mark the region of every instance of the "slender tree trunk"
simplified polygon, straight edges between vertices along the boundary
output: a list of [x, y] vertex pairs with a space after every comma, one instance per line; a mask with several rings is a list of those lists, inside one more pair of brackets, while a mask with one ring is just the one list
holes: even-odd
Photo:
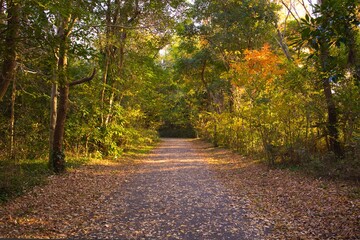
[[[343, 157], [343, 151], [341, 145], [339, 141], [338, 123], [337, 116], [337, 111], [335, 103], [333, 96], [331, 85], [329, 77], [325, 76], [322, 80], [324, 95], [326, 100], [327, 110], [328, 115], [327, 128], [329, 139], [329, 146], [330, 150], [334, 152], [338, 157]], [[320, 59], [323, 73], [328, 71], [329, 57], [329, 50], [326, 43], [323, 43], [320, 49]]]
[[53, 83], [52, 86], [51, 96], [50, 111], [50, 116], [49, 135], [49, 150], [50, 148], [49, 155], [49, 162], [51, 162], [53, 150], [53, 145], [55, 128], [56, 124], [57, 114], [57, 101], [58, 87], [57, 83]]
[[[118, 70], [118, 77], [121, 78], [124, 64], [125, 50], [125, 42], [127, 35], [125, 30], [122, 31], [120, 35], [121, 41], [120, 46], [118, 50], [119, 57]], [[111, 120], [113, 109], [113, 107], [116, 95], [115, 94], [116, 82], [114, 81], [112, 85], [112, 91], [109, 99], [109, 103], [108, 112], [107, 116], [105, 120], [105, 126], [109, 124]]]
[[106, 60], [104, 69], [103, 74], [103, 87], [101, 93], [101, 125], [106, 125], [105, 122], [104, 114], [105, 104], [105, 99], [106, 87], [108, 79], [109, 65], [110, 64], [109, 57], [108, 53], [106, 53]]
[[209, 87], [206, 81], [205, 76], [206, 69], [207, 65], [207, 59], [203, 60], [203, 64], [202, 65], [200, 78], [206, 90], [207, 94], [208, 102], [207, 102], [209, 110], [211, 110], [212, 107], [213, 109], [213, 105], [212, 103], [214, 99], [214, 97], [213, 93]]
[[105, 122], [104, 112], [105, 110], [105, 100], [106, 86], [108, 82], [108, 77], [110, 64], [111, 50], [110, 41], [110, 37], [112, 32], [111, 29], [112, 29], [111, 24], [111, 0], [107, 1], [106, 22], [106, 26], [105, 47], [105, 63], [102, 80], [103, 78], [103, 87], [101, 91], [101, 125], [106, 125]]
[[2, 100], [8, 88], [11, 81], [15, 78], [16, 64], [16, 50], [17, 46], [20, 22], [20, 5], [11, 0], [7, 1], [7, 7], [8, 19], [6, 33], [4, 59], [0, 75], [0, 101]]
[[[339, 135], [338, 126], [337, 111], [335, 101], [333, 97], [332, 89], [330, 79], [328, 76], [324, 76], [322, 80], [324, 94], [326, 102], [327, 108], [328, 119], [327, 124], [327, 134], [329, 141], [329, 150], [335, 153], [336, 156], [341, 157], [344, 155], [343, 150], [339, 141]], [[329, 46], [324, 36], [319, 40], [321, 41], [320, 46], [320, 58], [321, 70], [325, 73], [329, 72], [330, 59], [329, 58]], [[318, 0], [318, 4], [321, 5], [327, 0]]]
[[293, 59], [289, 50], [288, 46], [285, 41], [284, 38], [284, 37], [279, 28], [277, 23], [275, 23], [275, 26], [277, 33], [278, 38], [276, 39], [279, 45], [283, 51], [283, 52], [289, 61], [292, 61]]
[[105, 120], [105, 126], [109, 124], [111, 119], [113, 106], [114, 99], [115, 95], [114, 90], [113, 91], [111, 94], [109, 101], [109, 107], [107, 116]]
[[69, 31], [68, 26], [70, 19], [70, 17], [62, 19], [61, 25], [58, 30], [59, 48], [59, 55], [57, 67], [58, 72], [59, 94], [59, 100], [57, 108], [56, 124], [55, 125], [53, 136], [52, 155], [51, 153], [50, 165], [51, 169], [56, 173], [61, 173], [65, 171], [65, 155], [63, 151], [63, 144], [65, 124], [66, 117], [68, 104], [69, 87], [68, 83], [67, 74], [67, 64], [68, 42]]
[[67, 113], [68, 105], [69, 87], [68, 85], [64, 85], [59, 88], [59, 97], [58, 112], [56, 122], [56, 126], [54, 132], [53, 148], [52, 161], [52, 165], [54, 172], [59, 173], [64, 172], [65, 170], [65, 156], [63, 146], [64, 135], [65, 123]]
[[[68, 81], [67, 72], [67, 61], [69, 46], [69, 36], [76, 20], [76, 18], [73, 18], [70, 13], [66, 18], [61, 18], [61, 23], [58, 29], [58, 39], [59, 43], [58, 48], [58, 55], [57, 72], [59, 92], [59, 97], [57, 107], [57, 115], [52, 117], [56, 118], [56, 121], [53, 136], [52, 152], [50, 162], [50, 168], [56, 173], [60, 173], [65, 172], [65, 156], [63, 146], [65, 127], [66, 118], [68, 109], [69, 89], [72, 86], [78, 85], [89, 81], [93, 79], [96, 73], [96, 69], [94, 69], [92, 75], [76, 81], [70, 82]], [[53, 89], [54, 97], [56, 93], [56, 89]], [[55, 108], [56, 105], [52, 106]]]
[[11, 99], [11, 108], [10, 127], [10, 153], [11, 159], [16, 159], [15, 150], [15, 111], [16, 93], [16, 80], [14, 77], [13, 81]]

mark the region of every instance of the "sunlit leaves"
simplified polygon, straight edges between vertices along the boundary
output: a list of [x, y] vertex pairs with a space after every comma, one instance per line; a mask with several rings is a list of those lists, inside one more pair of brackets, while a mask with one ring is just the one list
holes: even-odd
[[317, 51], [320, 49], [320, 45], [324, 45], [340, 47], [343, 44], [347, 44], [352, 40], [348, 38], [348, 34], [359, 25], [359, 20], [356, 15], [359, 11], [359, 0], [348, 0], [344, 1], [336, 0], [328, 0], [319, 5], [315, 5], [315, 12], [313, 16], [306, 14], [304, 18], [301, 19], [300, 34], [301, 32], [301, 38], [293, 42], [300, 47], [307, 45]]
[[253, 90], [265, 89], [270, 86], [274, 80], [282, 75], [284, 71], [281, 67], [281, 59], [271, 51], [270, 47], [267, 43], [259, 50], [244, 50], [244, 60], [239, 59], [239, 57], [230, 64], [231, 69], [229, 73], [233, 80], [234, 85], [241, 87], [255, 87]]

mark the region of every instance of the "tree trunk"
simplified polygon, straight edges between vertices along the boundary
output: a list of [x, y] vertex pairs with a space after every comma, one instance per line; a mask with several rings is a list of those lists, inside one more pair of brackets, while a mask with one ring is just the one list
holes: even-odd
[[293, 59], [289, 50], [288, 45], [287, 46], [285, 39], [284, 41], [284, 37], [279, 28], [277, 23], [275, 23], [275, 27], [277, 32], [278, 39], [276, 39], [279, 45], [283, 51], [283, 52], [289, 61], [293, 61]]
[[[339, 141], [339, 134], [337, 126], [338, 125], [337, 118], [337, 111], [335, 103], [333, 96], [330, 80], [328, 76], [324, 76], [322, 80], [324, 94], [326, 101], [328, 117], [327, 126], [327, 133], [329, 137], [329, 150], [334, 152], [337, 157], [343, 157], [343, 151], [341, 145]], [[326, 43], [323, 43], [320, 49], [320, 58], [322, 70], [324, 72], [328, 72], [329, 56], [329, 50]]]
[[206, 81], [205, 77], [205, 73], [207, 65], [207, 60], [205, 59], [204, 58], [203, 62], [200, 75], [201, 82], [202, 82], [206, 90], [208, 100], [207, 103], [208, 110], [210, 110], [211, 111], [213, 107], [213, 102], [214, 98], [213, 93], [209, 87], [207, 82]]
[[15, 2], [11, 0], [7, 2], [8, 23], [7, 24], [5, 44], [4, 59], [0, 75], [0, 101], [2, 100], [9, 86], [11, 81], [15, 78], [16, 64], [16, 51], [18, 39], [20, 20], [20, 7], [19, 3], [15, 3]]
[[53, 169], [55, 173], [61, 173], [65, 171], [65, 156], [63, 146], [64, 133], [66, 116], [67, 115], [68, 103], [69, 90], [69, 86], [65, 84], [65, 85], [60, 87], [59, 90], [59, 99], [58, 110], [55, 129], [54, 132], [53, 146], [52, 157], [52, 169]]
[[[93, 79], [96, 73], [96, 69], [94, 69], [92, 75], [76, 81], [70, 82], [68, 80], [67, 71], [67, 61], [69, 46], [69, 37], [72, 29], [77, 19], [70, 14], [68, 16], [61, 19], [61, 23], [58, 29], [58, 52], [57, 75], [58, 79], [57, 82], [59, 89], [59, 97], [57, 106], [57, 115], [55, 115], [56, 110], [51, 117], [56, 119], [53, 136], [52, 149], [51, 157], [49, 163], [50, 168], [56, 173], [60, 173], [65, 172], [65, 155], [64, 151], [63, 146], [65, 127], [66, 118], [68, 109], [69, 88], [73, 86], [81, 84], [89, 81]], [[56, 93], [56, 89], [54, 86], [53, 91], [53, 96], [55, 100]], [[51, 106], [55, 109], [56, 105], [54, 101]]]
[[[125, 43], [127, 36], [127, 34], [125, 30], [123, 30], [120, 34], [121, 41], [120, 46], [118, 49], [119, 58], [118, 63], [118, 67], [117, 71], [118, 77], [119, 78], [121, 79], [123, 74], [122, 73], [124, 64], [125, 50]], [[109, 99], [109, 103], [108, 112], [107, 116], [105, 120], [105, 126], [108, 125], [111, 121], [111, 119], [113, 114], [113, 110], [114, 102], [116, 97], [115, 93], [116, 85], [117, 85], [115, 80], [112, 85], [112, 91]]]
[[53, 145], [55, 128], [56, 124], [57, 114], [57, 98], [58, 88], [57, 83], [53, 83], [52, 86], [51, 98], [50, 109], [50, 116], [49, 135], [49, 150], [50, 148], [49, 155], [49, 162], [51, 162], [53, 150]]
[[65, 123], [67, 111], [69, 90], [67, 75], [67, 64], [68, 42], [68, 37], [70, 32], [68, 28], [68, 25], [71, 18], [62, 18], [62, 23], [58, 30], [59, 50], [59, 54], [57, 67], [58, 73], [59, 95], [59, 100], [57, 110], [56, 122], [53, 135], [53, 141], [51, 157], [50, 162], [50, 168], [56, 173], [61, 173], [65, 171], [65, 155], [63, 151], [63, 144]]
[[16, 159], [15, 150], [15, 111], [16, 93], [16, 79], [14, 78], [13, 82], [11, 98], [11, 108], [10, 127], [10, 155], [11, 159], [15, 160]]
[[[334, 100], [329, 76], [324, 76], [322, 80], [324, 94], [326, 102], [327, 108], [328, 117], [327, 126], [327, 135], [329, 139], [329, 150], [335, 153], [336, 157], [343, 157], [344, 155], [343, 150], [339, 141], [338, 123], [337, 116], [337, 112], [336, 105]], [[329, 54], [329, 45], [326, 38], [322, 36], [320, 44], [320, 59], [321, 69], [323, 73], [328, 73], [330, 69], [329, 68], [330, 63]], [[320, 5], [324, 4], [325, 0], [318, 0], [318, 4]], [[324, 19], [325, 24], [329, 19]]]
[[105, 122], [104, 112], [105, 110], [105, 97], [106, 87], [108, 79], [109, 66], [110, 64], [108, 52], [107, 51], [106, 56], [105, 65], [103, 73], [103, 87], [101, 93], [101, 126], [106, 125]]
[[113, 90], [110, 97], [109, 102], [109, 106], [108, 113], [106, 117], [105, 121], [104, 123], [106, 127], [110, 122], [112, 115], [113, 104], [115, 96], [115, 94], [114, 90]]
[[103, 78], [103, 87], [101, 93], [101, 124], [102, 126], [106, 125], [105, 122], [105, 118], [104, 114], [105, 110], [105, 100], [106, 86], [108, 82], [109, 69], [110, 65], [111, 49], [110, 43], [110, 39], [112, 31], [112, 29], [111, 24], [112, 26], [111, 17], [111, 1], [109, 0], [107, 2], [106, 21], [106, 25], [105, 46], [105, 63], [102, 80]]

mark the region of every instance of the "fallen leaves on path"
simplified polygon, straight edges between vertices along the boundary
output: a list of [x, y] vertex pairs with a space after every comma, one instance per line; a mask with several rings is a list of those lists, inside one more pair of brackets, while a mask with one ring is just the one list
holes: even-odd
[[22, 196], [0, 207], [0, 237], [5, 238], [107, 238], [140, 239], [144, 238], [159, 239], [360, 239], [360, 199], [350, 196], [357, 188], [347, 183], [315, 179], [285, 170], [270, 170], [265, 166], [220, 148], [213, 148], [208, 144], [198, 140], [180, 139], [167, 139], [154, 151], [145, 158], [136, 161], [110, 162], [103, 162], [99, 165], [84, 166], [65, 174], [50, 177], [48, 185], [36, 187]]
[[64, 238], [70, 236], [73, 232], [77, 232], [84, 227], [83, 225], [87, 223], [93, 212], [98, 208], [102, 208], [106, 198], [113, 192], [114, 187], [119, 188], [126, 181], [126, 177], [131, 175], [137, 169], [137, 164], [130, 161], [126, 161], [117, 163], [109, 162], [104, 160], [101, 165], [96, 165], [84, 166], [80, 168], [63, 175], [55, 175], [50, 177], [47, 185], [36, 187], [29, 192], [18, 198], [0, 207], [0, 238]]
[[259, 164], [227, 150], [219, 148], [218, 149], [210, 148], [209, 145], [202, 143], [204, 147], [212, 158], [208, 160], [220, 180], [228, 187], [233, 189], [242, 195], [246, 195], [250, 203], [248, 207], [251, 209], [252, 219], [256, 222], [263, 222], [271, 226], [271, 234], [266, 237], [268, 239], [360, 239], [360, 199], [352, 197], [352, 193], [358, 191], [359, 187], [352, 183], [322, 179], [316, 179], [286, 170], [274, 169], [270, 169], [262, 164]]

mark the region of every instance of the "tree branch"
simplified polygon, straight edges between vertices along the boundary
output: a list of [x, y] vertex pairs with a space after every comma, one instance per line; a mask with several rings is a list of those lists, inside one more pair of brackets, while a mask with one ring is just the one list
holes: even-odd
[[282, 0], [281, 2], [283, 5], [288, 11], [288, 13], [290, 13], [298, 24], [300, 27], [301, 25], [301, 24], [297, 17], [296, 16], [291, 9], [291, 6], [289, 6]]
[[91, 81], [95, 76], [96, 74], [96, 69], [94, 68], [92, 75], [88, 77], [86, 77], [82, 79], [74, 81], [70, 83], [69, 82], [69, 87], [81, 84], [87, 82]]

